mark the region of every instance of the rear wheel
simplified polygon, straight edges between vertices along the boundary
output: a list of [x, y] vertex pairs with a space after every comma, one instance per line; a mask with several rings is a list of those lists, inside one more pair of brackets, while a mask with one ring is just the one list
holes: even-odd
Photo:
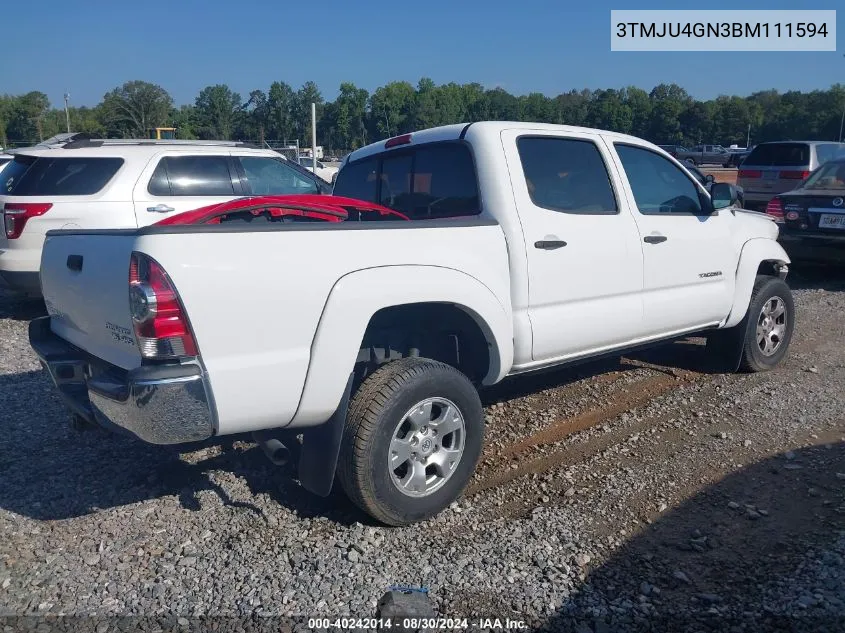
[[473, 473], [481, 452], [483, 436], [483, 420], [482, 407], [476, 389], [465, 375], [448, 365], [424, 358], [404, 358], [384, 365], [365, 380], [351, 401], [344, 431], [338, 468], [338, 478], [344, 490], [353, 502], [377, 520], [390, 525], [405, 525], [431, 517], [445, 508], [461, 494]]

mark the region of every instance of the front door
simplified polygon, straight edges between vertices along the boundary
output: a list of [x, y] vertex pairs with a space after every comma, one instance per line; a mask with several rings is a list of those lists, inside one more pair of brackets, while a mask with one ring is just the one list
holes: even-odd
[[642, 256], [637, 229], [623, 196], [619, 195], [620, 183], [616, 171], [608, 168], [608, 151], [597, 135], [587, 133], [520, 130], [508, 130], [501, 133], [523, 234], [528, 273], [528, 313], [533, 335], [532, 356], [535, 364], [582, 355], [617, 346], [636, 337], [642, 326]]
[[644, 258], [643, 293], [645, 327], [648, 334], [661, 335], [717, 324], [727, 316], [732, 307], [737, 257], [730, 233], [732, 214], [730, 208], [708, 213], [711, 208], [707, 194], [684, 170], [668, 159], [646, 147], [616, 142], [614, 148], [627, 180], [625, 187], [639, 229]]

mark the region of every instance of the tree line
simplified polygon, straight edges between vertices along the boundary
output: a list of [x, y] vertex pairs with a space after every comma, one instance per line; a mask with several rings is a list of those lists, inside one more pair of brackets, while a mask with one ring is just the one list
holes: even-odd
[[[145, 81], [129, 81], [105, 94], [101, 102], [93, 107], [69, 107], [71, 130], [109, 138], [144, 138], [153, 127], [175, 127], [177, 138], [264, 141], [299, 140], [302, 145], [311, 145], [311, 103], [317, 103], [317, 142], [330, 150], [350, 150], [376, 140], [437, 125], [484, 120], [522, 120], [594, 127], [631, 134], [662, 144], [694, 145], [702, 142], [745, 145], [750, 132], [751, 143], [789, 138], [838, 140], [845, 101], [845, 84], [836, 84], [825, 90], [779, 92], [771, 89], [746, 96], [722, 96], [706, 101], [697, 100], [677, 84], [659, 84], [649, 92], [636, 87], [601, 90], [573, 90], [551, 97], [538, 93], [514, 95], [501, 88], [487, 89], [477, 83], [436, 85], [430, 78], [422, 78], [416, 86], [404, 81], [390, 82], [371, 93], [347, 81], [341, 84], [335, 101], [326, 101], [315, 82], [307, 82], [298, 89], [278, 80], [266, 90], [254, 90], [244, 97], [223, 83], [201, 89], [193, 104], [176, 106], [166, 89]], [[54, 107], [43, 92], [35, 91], [22, 95], [0, 95], [0, 145], [25, 145], [67, 130], [65, 107]]]

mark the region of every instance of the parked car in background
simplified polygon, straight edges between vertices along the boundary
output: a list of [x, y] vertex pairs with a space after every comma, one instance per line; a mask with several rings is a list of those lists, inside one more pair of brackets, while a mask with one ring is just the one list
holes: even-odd
[[762, 210], [775, 195], [798, 188], [811, 172], [821, 165], [831, 160], [845, 156], [845, 143], [818, 141], [780, 141], [762, 143], [756, 146], [743, 162], [737, 174], [737, 185], [742, 187], [745, 193], [746, 206]]
[[325, 181], [331, 183], [333, 183], [338, 171], [338, 167], [329, 167], [319, 160], [316, 161], [316, 173], [314, 169], [314, 160], [310, 157], [299, 157], [299, 164], [306, 169], [314, 173]]
[[[577, 362], [700, 332], [708, 336], [708, 348], [727, 370], [765, 371], [778, 365], [787, 353], [794, 322], [794, 304], [785, 279], [789, 258], [777, 241], [777, 226], [762, 214], [730, 213], [736, 190], [727, 183], [714, 184], [711, 196], [681, 164], [642, 139], [611, 132], [538, 123], [484, 122], [440, 127], [395, 137], [360, 149], [348, 156], [338, 175], [334, 193], [368, 204], [370, 222], [330, 221], [155, 225], [121, 230], [51, 231], [42, 258], [42, 286], [49, 315], [30, 323], [30, 341], [69, 408], [84, 423], [122, 429], [152, 444], [174, 444], [251, 431], [276, 464], [298, 453], [299, 481], [308, 490], [327, 497], [336, 479], [355, 504], [383, 523], [400, 526], [432, 517], [458, 498], [472, 476], [484, 443], [484, 413], [477, 389], [514, 375]], [[402, 214], [408, 221], [378, 210], [378, 205]]]
[[[710, 192], [712, 191], [712, 187], [716, 182], [712, 174], [704, 174], [698, 167], [686, 163], [686, 168], [696, 179], [703, 186]], [[737, 201], [736, 206], [742, 208], [744, 205], [744, 193], [741, 187], [737, 187]]]
[[58, 147], [15, 149], [14, 159], [3, 169], [0, 185], [0, 210], [3, 216], [4, 232], [0, 237], [0, 277], [9, 286], [33, 296], [40, 295], [39, 266], [44, 236], [48, 230], [66, 228], [133, 228], [150, 224], [170, 215], [214, 203], [249, 195], [311, 193], [328, 194], [332, 188], [309, 171], [270, 150], [253, 148], [237, 142], [121, 140], [76, 140]]
[[780, 226], [780, 240], [791, 247], [808, 246], [800, 255], [823, 259], [834, 257], [841, 260], [845, 255], [845, 158], [830, 160], [812, 172], [798, 188], [775, 196], [767, 204], [766, 211]]
[[730, 155], [729, 151], [720, 145], [698, 145], [684, 152], [678, 152], [677, 159], [695, 165], [718, 165], [727, 166]]
[[754, 146], [743, 150], [736, 151], [731, 149], [728, 159], [727, 163], [724, 167], [729, 167], [738, 168], [751, 152]]
[[678, 156], [685, 155], [690, 151], [686, 147], [679, 145], [659, 145], [659, 147], [665, 151], [674, 158], [683, 161], [684, 159]]

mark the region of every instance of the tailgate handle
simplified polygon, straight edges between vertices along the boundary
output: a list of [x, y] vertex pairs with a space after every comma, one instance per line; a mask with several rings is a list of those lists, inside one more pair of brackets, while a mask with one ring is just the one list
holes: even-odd
[[83, 266], [83, 256], [79, 255], [69, 255], [66, 264], [68, 269], [75, 271], [81, 271]]

